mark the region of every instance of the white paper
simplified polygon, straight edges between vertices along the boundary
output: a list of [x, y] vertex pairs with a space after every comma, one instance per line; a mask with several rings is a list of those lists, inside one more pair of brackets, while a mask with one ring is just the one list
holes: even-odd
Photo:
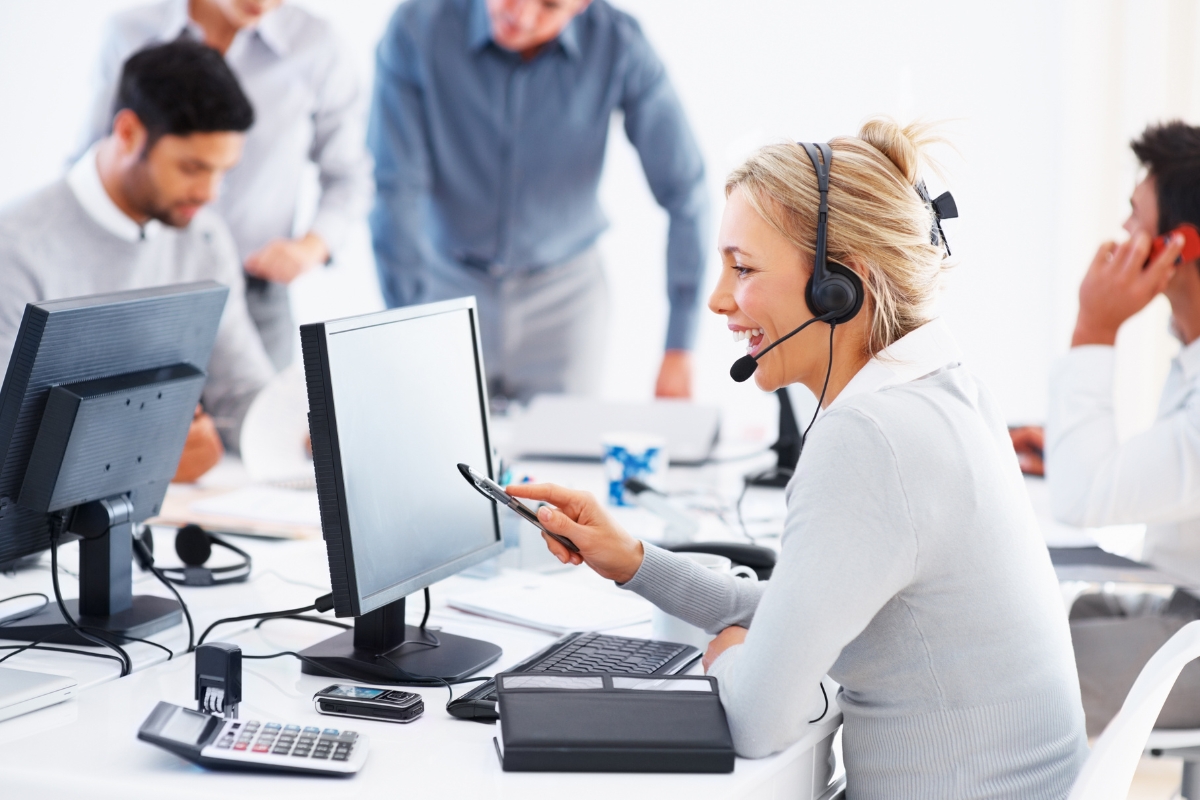
[[647, 601], [627, 593], [610, 592], [577, 585], [559, 579], [530, 576], [450, 597], [447, 602], [453, 608], [491, 618], [558, 634], [574, 631], [601, 631], [649, 621], [652, 607]]
[[264, 486], [254, 486], [195, 501], [189, 506], [193, 513], [292, 525], [320, 527], [319, 507], [316, 492]]

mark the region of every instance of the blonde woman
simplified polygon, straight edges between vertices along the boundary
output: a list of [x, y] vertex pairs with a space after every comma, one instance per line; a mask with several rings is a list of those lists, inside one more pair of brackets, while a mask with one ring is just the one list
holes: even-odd
[[[801, 737], [808, 722], [825, 711], [819, 680], [827, 673], [842, 686], [837, 700], [844, 716], [844, 754], [850, 798], [1065, 798], [1088, 750], [1067, 622], [1056, 580], [1029, 506], [1002, 414], [991, 396], [963, 366], [951, 333], [929, 311], [945, 260], [936, 218], [918, 183], [918, 166], [927, 135], [921, 128], [872, 119], [856, 136], [833, 139], [828, 195], [827, 258], [852, 270], [865, 286], [863, 308], [843, 325], [813, 324], [762, 356], [754, 380], [763, 391], [800, 381], [824, 400], [787, 493], [788, 515], [778, 565], [770, 582], [756, 584], [715, 575], [680, 557], [634, 539], [612, 522], [592, 496], [550, 485], [511, 486], [512, 495], [554, 503], [539, 513], [548, 528], [575, 541], [578, 556], [548, 540], [559, 560], [581, 563], [716, 636], [704, 657], [706, 670], [717, 677], [739, 754], [755, 758], [779, 751]], [[730, 175], [718, 246], [724, 268], [708, 304], [757, 355], [813, 316], [804, 293], [812, 273], [820, 198], [814, 163], [799, 144], [765, 147]]]

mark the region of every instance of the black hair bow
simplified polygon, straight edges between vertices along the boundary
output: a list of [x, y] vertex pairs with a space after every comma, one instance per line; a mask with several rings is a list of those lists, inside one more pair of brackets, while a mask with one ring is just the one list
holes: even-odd
[[914, 186], [922, 201], [932, 210], [934, 217], [934, 226], [931, 230], [931, 244], [944, 246], [948, 257], [952, 255], [941, 225], [941, 219], [958, 218], [958, 210], [954, 199], [949, 191], [943, 193], [935, 199], [931, 199], [923, 179]]

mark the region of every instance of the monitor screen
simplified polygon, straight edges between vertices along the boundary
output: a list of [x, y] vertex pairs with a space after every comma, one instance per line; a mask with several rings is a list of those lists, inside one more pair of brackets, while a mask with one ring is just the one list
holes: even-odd
[[[501, 537], [494, 505], [479, 494], [463, 479], [456, 466], [461, 461], [491, 475], [485, 384], [478, 349], [473, 300], [433, 304], [322, 324], [325, 395], [332, 409], [332, 458], [340, 467], [340, 479], [334, 481], [339, 496], [339, 532], [343, 559], [352, 562], [353, 613], [357, 616], [398, 599], [489, 556]], [[308, 332], [305, 375], [310, 373], [313, 333]], [[330, 489], [318, 469], [318, 492]], [[314, 454], [320, 456], [319, 436], [314, 433]], [[331, 565], [335, 559], [335, 543], [330, 541]], [[340, 582], [334, 577], [336, 604]], [[310, 406], [314, 381], [310, 374]]]

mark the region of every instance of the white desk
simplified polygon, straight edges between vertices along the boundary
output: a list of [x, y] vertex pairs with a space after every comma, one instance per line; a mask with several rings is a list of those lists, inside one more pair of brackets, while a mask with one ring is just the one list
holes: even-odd
[[[441, 797], [557, 798], [569, 791], [572, 800], [676, 796], [699, 798], [820, 798], [830, 780], [828, 753], [842, 717], [831, 697], [831, 712], [790, 749], [764, 760], [739, 759], [733, 775], [503, 773], [491, 743], [496, 727], [452, 718], [444, 711], [445, 689], [419, 689], [427, 704], [424, 717], [409, 725], [325, 717], [315, 713], [310, 697], [333, 680], [302, 675], [295, 658], [244, 662], [242, 717], [355, 729], [371, 738], [372, 752], [363, 771], [349, 779], [209, 772], [136, 739], [136, 730], [159, 700], [193, 706], [193, 657], [184, 655], [164, 664], [165, 656], [147, 645], [129, 645], [138, 671], [119, 681], [115, 663], [55, 653], [25, 653], [4, 663], [13, 667], [71, 674], [82, 684], [77, 699], [0, 723], [0, 782], [5, 797], [170, 798], [259, 798]], [[252, 581], [223, 587], [181, 589], [196, 621], [197, 633], [218, 617], [306, 605], [326, 590], [328, 578], [323, 542], [263, 542], [240, 539], [256, 560]], [[504, 656], [490, 670], [505, 669], [553, 640], [548, 634], [461, 614], [443, 605], [445, 596], [479, 581], [458, 575], [433, 587], [434, 609], [430, 622], [452, 632], [492, 641], [504, 648]], [[238, 642], [246, 655], [300, 649], [334, 633], [331, 627], [277, 620], [256, 631], [246, 623], [232, 625], [209, 639]], [[593, 465], [530, 465], [535, 475], [595, 490], [597, 468]], [[50, 591], [47, 570], [32, 570], [0, 578], [0, 598], [23, 591]], [[728, 473], [710, 469], [673, 474], [674, 484], [719, 490]], [[152, 638], [182, 651], [187, 632], [182, 626]], [[153, 578], [137, 576], [136, 593], [167, 594]], [[756, 519], [773, 500], [782, 508], [782, 500], [768, 494], [746, 507]], [[648, 623], [614, 632], [648, 637]], [[715, 518], [705, 524], [714, 537], [729, 538]], [[63, 565], [73, 569], [72, 546], [63, 549]], [[646, 522], [636, 510], [623, 515], [632, 522]], [[75, 595], [75, 582], [67, 577], [63, 593]], [[162, 539], [158, 551], [170, 553], [170, 539]]]

